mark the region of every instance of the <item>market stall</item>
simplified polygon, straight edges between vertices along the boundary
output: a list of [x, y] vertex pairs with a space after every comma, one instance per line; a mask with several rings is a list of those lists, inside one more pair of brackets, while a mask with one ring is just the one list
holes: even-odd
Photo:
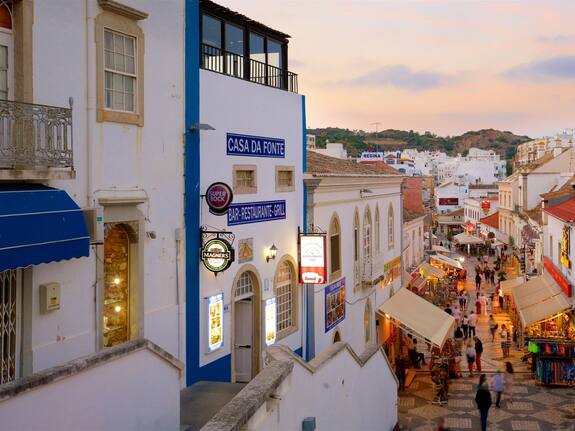
[[444, 303], [446, 300], [446, 294], [448, 294], [449, 290], [448, 288], [443, 288], [447, 285], [446, 276], [447, 278], [447, 273], [441, 269], [426, 262], [423, 262], [417, 270], [419, 277], [427, 281], [424, 289], [419, 289], [418, 292], [420, 295], [425, 296], [429, 299], [429, 301], [437, 305]]

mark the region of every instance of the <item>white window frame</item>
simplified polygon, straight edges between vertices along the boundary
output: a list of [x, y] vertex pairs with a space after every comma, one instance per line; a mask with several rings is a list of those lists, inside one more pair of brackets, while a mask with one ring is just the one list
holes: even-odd
[[372, 225], [371, 214], [369, 206], [366, 206], [364, 211], [363, 226], [362, 238], [363, 242], [363, 258], [367, 259], [371, 258], [372, 254]]
[[376, 206], [374, 221], [374, 225], [375, 247], [375, 253], [373, 254], [379, 255], [381, 252], [380, 224], [381, 222], [380, 219], [380, 215], [379, 206]]
[[390, 202], [388, 209], [388, 249], [390, 249], [394, 248], [395, 235], [394, 224], [394, 218], [395, 220], [393, 206]]
[[[292, 263], [288, 259], [284, 259], [279, 262], [274, 282], [274, 292], [276, 299], [276, 314], [277, 338], [280, 339], [296, 331], [297, 329], [297, 286], [295, 269]], [[289, 280], [278, 280], [284, 266], [289, 272]], [[280, 317], [281, 307], [285, 304], [286, 308], [284, 317]], [[287, 322], [287, 326], [281, 327], [285, 322]]]
[[[102, 41], [103, 57], [103, 61], [102, 65], [103, 69], [104, 110], [108, 111], [132, 114], [138, 114], [138, 86], [139, 82], [138, 71], [138, 37], [135, 35], [108, 27], [104, 27], [103, 36], [104, 40]], [[107, 31], [115, 35], [117, 35], [134, 39], [134, 73], [124, 72], [112, 69], [106, 68], [106, 44], [105, 40]], [[127, 77], [134, 78], [133, 87], [133, 110], [117, 109], [113, 107], [108, 107], [106, 104], [106, 73], [110, 73]]]
[[7, 46], [7, 57], [8, 61], [7, 76], [7, 100], [14, 100], [14, 47], [13, 34], [12, 30], [0, 27], [0, 45]]

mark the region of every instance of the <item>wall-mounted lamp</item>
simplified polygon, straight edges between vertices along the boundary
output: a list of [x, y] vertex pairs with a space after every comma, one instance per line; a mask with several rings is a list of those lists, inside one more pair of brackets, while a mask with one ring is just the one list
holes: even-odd
[[278, 248], [274, 245], [276, 244], [272, 244], [268, 251], [268, 253], [266, 257], [266, 262], [268, 262], [271, 260], [275, 260], [277, 253]]

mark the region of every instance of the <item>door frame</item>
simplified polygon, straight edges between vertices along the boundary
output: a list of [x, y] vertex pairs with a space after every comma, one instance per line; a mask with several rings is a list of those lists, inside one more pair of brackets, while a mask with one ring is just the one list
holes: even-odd
[[259, 373], [261, 366], [262, 347], [261, 344], [262, 337], [261, 336], [262, 327], [261, 320], [261, 293], [262, 281], [259, 273], [255, 266], [247, 264], [240, 267], [231, 285], [231, 317], [230, 330], [231, 376], [231, 382], [236, 383], [235, 358], [235, 321], [236, 317], [235, 304], [237, 300], [242, 298], [236, 299], [235, 292], [235, 287], [241, 275], [246, 272], [250, 272], [253, 278], [254, 287], [252, 299], [252, 378]]

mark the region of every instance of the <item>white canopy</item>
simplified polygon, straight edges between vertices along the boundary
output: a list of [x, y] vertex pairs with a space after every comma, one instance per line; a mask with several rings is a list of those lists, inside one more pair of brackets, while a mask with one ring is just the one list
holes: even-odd
[[422, 272], [424, 277], [431, 276], [438, 278], [442, 278], [446, 276], [446, 272], [426, 262], [425, 261], [418, 269], [419, 272]]
[[442, 253], [450, 253], [450, 250], [442, 246], [438, 245], [432, 245], [432, 250], [435, 251]]
[[506, 294], [511, 294], [514, 287], [525, 283], [524, 277], [517, 277], [512, 279], [506, 280], [500, 282], [500, 287], [503, 293]]
[[541, 302], [520, 310], [519, 313], [523, 327], [526, 327], [536, 323], [553, 317], [569, 309], [570, 305], [564, 294], [560, 293]]
[[453, 241], [463, 245], [472, 244], [470, 245], [477, 244], [482, 244], [485, 242], [481, 238], [469, 235], [465, 233], [461, 233], [453, 237]]
[[424, 338], [433, 344], [441, 348], [447, 338], [451, 335], [455, 322], [454, 317], [417, 295], [406, 289], [401, 289], [381, 306], [378, 311], [393, 320], [408, 331], [412, 331]]
[[463, 269], [463, 267], [461, 263], [456, 260], [446, 256], [440, 254], [434, 255], [430, 256], [430, 258], [439, 262], [440, 263], [459, 269]]

